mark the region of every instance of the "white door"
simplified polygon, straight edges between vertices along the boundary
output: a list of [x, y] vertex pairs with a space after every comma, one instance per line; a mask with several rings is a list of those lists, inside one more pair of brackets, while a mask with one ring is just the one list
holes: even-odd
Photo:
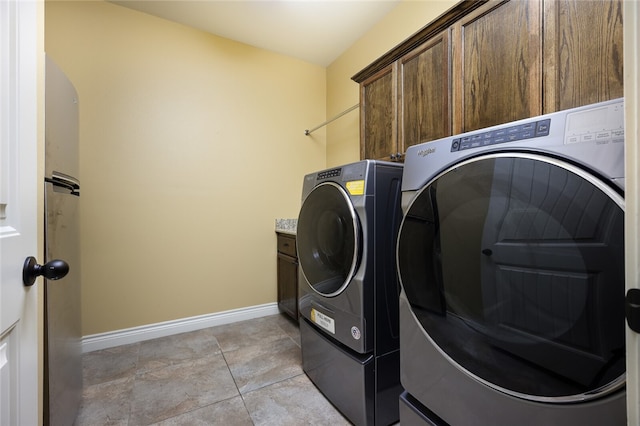
[[41, 56], [38, 51], [38, 6], [36, 1], [0, 1], [0, 356], [0, 425], [15, 425], [28, 426], [38, 424], [38, 322], [37, 303], [38, 284], [26, 288], [22, 281], [22, 268], [27, 256], [37, 256], [38, 215], [39, 197], [37, 173], [38, 119], [40, 114], [37, 97], [38, 83], [38, 66]]

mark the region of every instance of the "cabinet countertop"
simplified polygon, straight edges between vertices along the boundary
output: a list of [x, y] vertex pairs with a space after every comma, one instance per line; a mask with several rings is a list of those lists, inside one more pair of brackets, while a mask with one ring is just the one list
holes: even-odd
[[297, 229], [297, 219], [276, 219], [275, 226], [275, 232], [278, 233], [286, 234], [295, 236]]

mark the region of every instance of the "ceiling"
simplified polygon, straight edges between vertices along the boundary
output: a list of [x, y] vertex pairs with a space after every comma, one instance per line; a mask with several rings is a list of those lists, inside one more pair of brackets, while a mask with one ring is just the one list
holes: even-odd
[[112, 0], [113, 3], [202, 30], [229, 39], [310, 62], [325, 67], [329, 65], [400, 2], [400, 0], [236, 0], [219, 1], [215, 0]]

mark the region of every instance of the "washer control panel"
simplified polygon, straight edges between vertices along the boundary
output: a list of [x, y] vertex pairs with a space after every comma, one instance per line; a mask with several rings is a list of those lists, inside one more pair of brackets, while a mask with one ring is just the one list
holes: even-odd
[[337, 169], [326, 170], [318, 173], [316, 179], [319, 180], [338, 177], [340, 176], [342, 172], [342, 168], [335, 168]]
[[551, 119], [546, 119], [522, 124], [501, 128], [470, 135], [466, 135], [452, 140], [451, 145], [451, 152], [480, 147], [539, 137], [548, 136], [549, 134]]
[[317, 181], [328, 179], [338, 180], [344, 182], [365, 179], [369, 162], [367, 161], [361, 161], [359, 162], [353, 163], [337, 168], [324, 170], [316, 173], [315, 177]]

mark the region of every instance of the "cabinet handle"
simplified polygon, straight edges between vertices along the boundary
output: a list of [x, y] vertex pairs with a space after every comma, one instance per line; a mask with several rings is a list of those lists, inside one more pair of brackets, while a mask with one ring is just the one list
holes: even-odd
[[396, 159], [396, 158], [395, 154], [390, 154], [390, 158], [392, 161]]

